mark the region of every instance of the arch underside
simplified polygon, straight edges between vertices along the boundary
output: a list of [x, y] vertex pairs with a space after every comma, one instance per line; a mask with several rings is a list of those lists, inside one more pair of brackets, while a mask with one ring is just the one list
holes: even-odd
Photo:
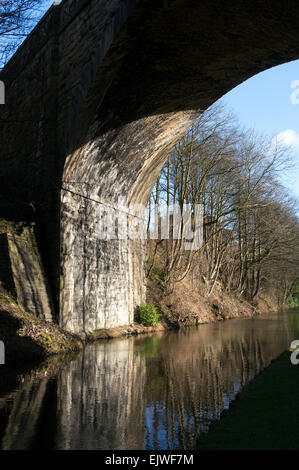
[[142, 266], [144, 258], [144, 247], [142, 243], [123, 240], [100, 241], [95, 234], [95, 223], [103, 206], [115, 207], [116, 215], [118, 198], [122, 197], [129, 203], [147, 204], [152, 186], [162, 167], [167, 154], [198, 116], [203, 111], [232, 88], [259, 72], [299, 57], [299, 23], [296, 0], [288, 2], [288, 8], [280, 1], [231, 1], [227, 4], [217, 0], [202, 0], [147, 1], [140, 0], [113, 43], [93, 81], [76, 125], [66, 161], [62, 181], [61, 206], [61, 325], [77, 333], [127, 324], [133, 321], [134, 306], [145, 300], [145, 293]]

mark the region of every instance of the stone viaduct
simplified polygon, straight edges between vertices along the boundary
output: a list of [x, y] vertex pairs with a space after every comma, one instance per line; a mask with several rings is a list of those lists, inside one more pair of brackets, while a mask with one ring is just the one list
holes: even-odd
[[255, 74], [273, 66], [299, 58], [299, 25], [298, 4], [297, 0], [230, 0], [226, 2], [219, 0], [64, 0], [55, 2], [0, 74], [6, 88], [6, 104], [0, 106], [1, 161], [0, 172], [0, 279], [7, 288], [14, 290], [21, 305], [38, 316], [59, 321], [61, 326], [71, 331], [83, 334], [96, 329], [128, 324], [133, 320], [134, 307], [144, 299], [143, 272], [143, 244], [125, 240], [100, 241], [95, 235], [95, 222], [107, 206], [119, 213], [118, 198], [123, 196], [127, 203], [146, 203], [165, 156], [201, 112], [232, 88]]

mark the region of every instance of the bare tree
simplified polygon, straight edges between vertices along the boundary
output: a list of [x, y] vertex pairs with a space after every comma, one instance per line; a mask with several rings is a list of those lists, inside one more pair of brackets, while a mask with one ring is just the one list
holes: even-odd
[[172, 216], [170, 207], [176, 203], [182, 209], [184, 204], [189, 204], [193, 210], [196, 204], [202, 204], [204, 212], [204, 243], [201, 249], [189, 252], [184, 250], [184, 231], [183, 220], [181, 227], [181, 237], [155, 242], [154, 249], [149, 249], [149, 276], [158, 260], [158, 271], [165, 285], [171, 288], [192, 272], [192, 283], [194, 287], [194, 272], [204, 295], [209, 298], [218, 282], [228, 292], [233, 292], [252, 301], [262, 292], [274, 295], [284, 303], [299, 277], [299, 223], [295, 205], [280, 182], [281, 174], [289, 170], [294, 163], [294, 159], [290, 149], [278, 143], [274, 145], [271, 139], [247, 130], [241, 130], [232, 116], [227, 113], [220, 104], [203, 113], [168, 157], [165, 165], [158, 179], [151, 199], [155, 204], [163, 202], [167, 207], [167, 217], [170, 227]]
[[1, 0], [0, 7], [0, 68], [4, 66], [7, 61], [26, 37], [42, 14], [45, 8], [46, 2], [38, 0]]

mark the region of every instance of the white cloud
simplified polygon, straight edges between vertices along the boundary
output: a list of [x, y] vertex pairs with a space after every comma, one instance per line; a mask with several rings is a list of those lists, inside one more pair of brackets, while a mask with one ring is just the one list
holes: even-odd
[[299, 147], [299, 133], [296, 133], [296, 131], [292, 129], [288, 129], [276, 135], [272, 140], [272, 145], [279, 144], [295, 147]]

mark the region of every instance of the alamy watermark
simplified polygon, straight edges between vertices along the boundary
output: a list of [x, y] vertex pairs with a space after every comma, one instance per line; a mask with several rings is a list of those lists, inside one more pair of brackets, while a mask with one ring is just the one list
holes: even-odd
[[0, 341], [0, 365], [4, 365], [5, 363], [5, 346], [3, 341]]
[[196, 204], [192, 206], [189, 204], [180, 205], [176, 204], [168, 206], [166, 205], [156, 205], [149, 210], [148, 207], [138, 204], [134, 204], [127, 206], [122, 204], [122, 200], [120, 197], [117, 207], [110, 207], [106, 205], [99, 206], [97, 210], [95, 226], [95, 234], [98, 239], [103, 240], [124, 240], [128, 239], [132, 240], [161, 239], [184, 240], [184, 250], [196, 250], [200, 249], [203, 243], [203, 208], [202, 204]]
[[293, 340], [290, 346], [290, 351], [292, 351], [292, 353], [290, 359], [292, 364], [294, 365], [298, 365], [299, 363], [299, 340]]
[[0, 80], [0, 105], [4, 105], [5, 103], [5, 86], [4, 82]]
[[292, 90], [293, 89], [295, 90], [291, 93], [290, 98], [291, 103], [297, 105], [295, 104], [299, 104], [299, 80], [293, 80], [290, 86], [291, 86]]

